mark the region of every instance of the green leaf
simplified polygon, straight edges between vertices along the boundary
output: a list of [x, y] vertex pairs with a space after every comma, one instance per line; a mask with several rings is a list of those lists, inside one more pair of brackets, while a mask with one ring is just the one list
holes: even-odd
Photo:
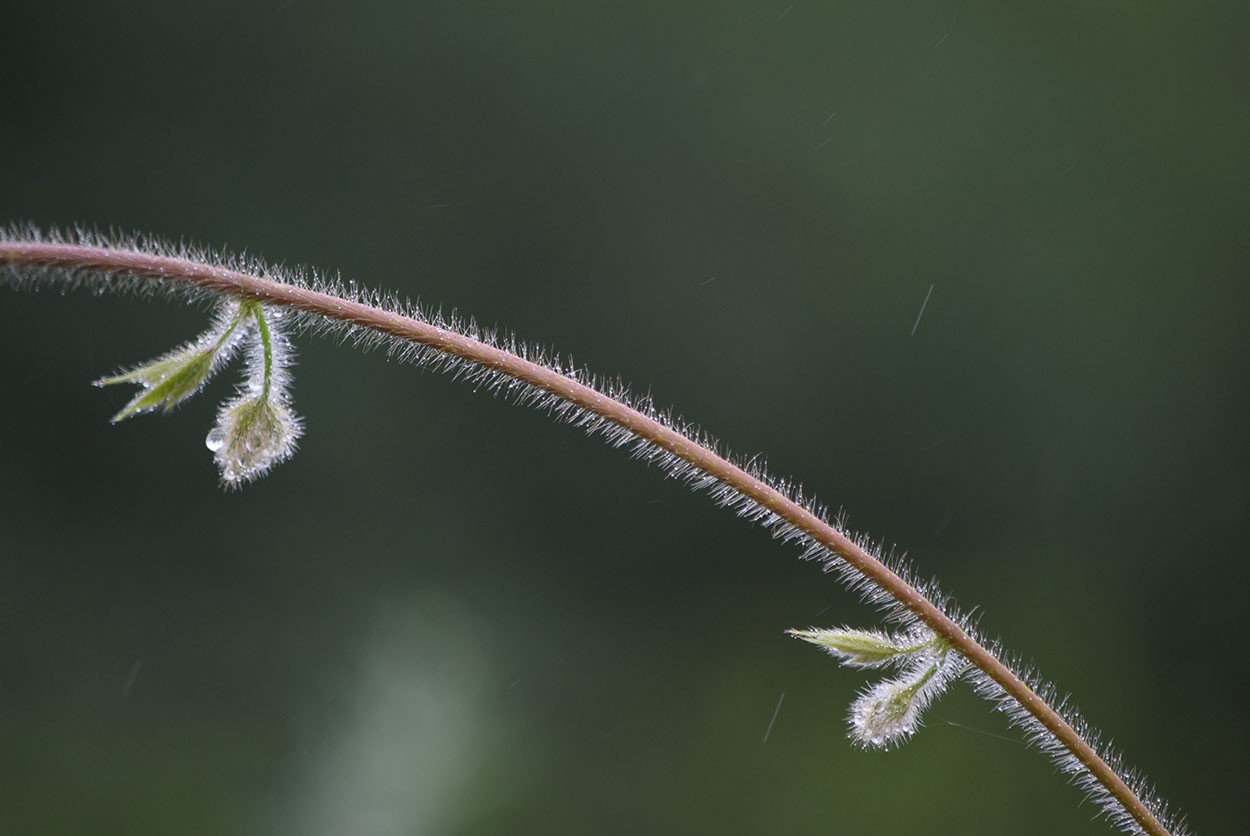
[[788, 630], [788, 634], [823, 648], [848, 666], [862, 668], [877, 668], [901, 661], [910, 655], [932, 646], [933, 636], [896, 636], [877, 631], [831, 628], [833, 629]]
[[115, 423], [137, 414], [161, 408], [166, 414], [182, 401], [194, 395], [209, 376], [213, 368], [214, 352], [211, 348], [184, 351], [158, 360], [127, 373], [99, 381], [98, 385], [104, 386], [118, 383], [135, 382], [146, 387], [110, 420]]

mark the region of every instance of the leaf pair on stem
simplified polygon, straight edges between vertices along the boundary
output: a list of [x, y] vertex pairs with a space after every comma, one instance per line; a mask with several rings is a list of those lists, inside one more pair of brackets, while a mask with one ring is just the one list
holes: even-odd
[[115, 423], [142, 413], [157, 411], [168, 413], [198, 392], [242, 347], [247, 374], [234, 396], [220, 407], [216, 423], [205, 442], [213, 454], [224, 484], [235, 488], [264, 475], [269, 469], [291, 456], [302, 433], [302, 422], [290, 409], [288, 368], [293, 354], [289, 342], [275, 327], [278, 314], [267, 310], [260, 302], [228, 300], [221, 305], [210, 328], [194, 340], [141, 366], [95, 382], [99, 387], [132, 382], [141, 389], [112, 419]]
[[863, 669], [902, 668], [900, 675], [882, 681], [862, 691], [851, 707], [849, 718], [851, 740], [865, 748], [888, 748], [906, 741], [920, 726], [921, 715], [930, 703], [942, 694], [964, 667], [963, 660], [948, 643], [926, 628], [918, 628], [903, 634], [845, 628], [819, 629], [789, 630], [790, 635], [821, 647], [848, 667]]

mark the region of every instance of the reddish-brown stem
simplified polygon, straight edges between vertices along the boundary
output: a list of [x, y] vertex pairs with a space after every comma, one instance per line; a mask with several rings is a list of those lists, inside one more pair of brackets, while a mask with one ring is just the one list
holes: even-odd
[[0, 263], [141, 276], [293, 308], [446, 352], [541, 389], [629, 430], [635, 435], [676, 456], [777, 515], [829, 549], [914, 614], [1025, 708], [1125, 809], [1151, 836], [1169, 836], [1168, 832], [1131, 789], [1063, 717], [1032, 690], [1014, 672], [911, 585], [837, 529], [759, 479], [695, 441], [628, 406], [555, 371], [459, 333], [435, 325], [330, 294], [180, 258], [117, 249], [50, 242], [0, 243]]

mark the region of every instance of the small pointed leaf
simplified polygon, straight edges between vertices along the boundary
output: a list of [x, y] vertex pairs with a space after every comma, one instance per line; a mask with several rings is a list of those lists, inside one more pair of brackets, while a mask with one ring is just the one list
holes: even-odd
[[933, 638], [931, 634], [911, 634], [900, 636], [872, 630], [858, 630], [844, 627], [827, 629], [789, 630], [787, 634], [823, 648], [846, 666], [858, 668], [879, 668], [905, 661], [911, 655], [931, 647]]
[[121, 410], [110, 421], [116, 423], [133, 415], [158, 409], [167, 413], [184, 400], [195, 394], [205, 382], [212, 371], [214, 356], [210, 350], [182, 352], [119, 376], [99, 381], [101, 386], [124, 382], [138, 382], [145, 387]]

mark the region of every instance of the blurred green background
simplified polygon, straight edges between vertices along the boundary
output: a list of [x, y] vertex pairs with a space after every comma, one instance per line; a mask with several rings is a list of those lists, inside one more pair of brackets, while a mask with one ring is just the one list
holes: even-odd
[[[1205, 835], [1243, 830], [1248, 755], [1245, 626], [1250, 493], [1246, 81], [1250, 8], [1243, 4], [1101, 3], [467, 2], [273, 3], [9, 3], [4, 12], [0, 219], [135, 229], [312, 265], [500, 324], [653, 393], [742, 452], [756, 452], [909, 556], [1064, 689]], [[0, 441], [0, 834], [781, 834], [1108, 834], [1074, 790], [964, 686], [941, 700], [916, 740], [892, 754], [856, 752], [844, 738], [844, 711], [864, 679], [783, 635], [785, 627], [875, 623], [874, 613], [793, 552], [651, 470], [538, 413], [323, 339], [301, 337], [295, 394], [308, 434], [297, 458], [243, 493], [221, 492], [203, 439], [228, 379], [170, 418], [107, 424], [127, 395], [86, 384], [196, 334], [205, 313], [153, 300], [0, 291], [0, 346], [6, 359]]]

